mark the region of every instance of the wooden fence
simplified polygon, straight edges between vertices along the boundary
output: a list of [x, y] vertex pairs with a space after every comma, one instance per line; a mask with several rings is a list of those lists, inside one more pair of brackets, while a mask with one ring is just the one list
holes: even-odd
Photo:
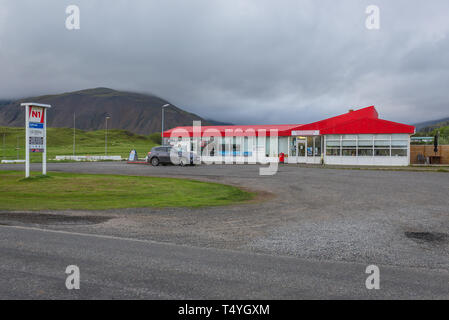
[[438, 152], [435, 154], [433, 145], [410, 145], [410, 160], [411, 164], [418, 164], [429, 163], [438, 164], [436, 163], [445, 164], [449, 164], [449, 145], [442, 145], [438, 146]]

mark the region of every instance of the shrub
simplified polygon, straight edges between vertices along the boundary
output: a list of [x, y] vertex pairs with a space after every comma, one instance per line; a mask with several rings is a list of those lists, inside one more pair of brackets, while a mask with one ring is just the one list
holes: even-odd
[[161, 145], [162, 143], [161, 133], [155, 132], [157, 133], [153, 133], [149, 135], [149, 139], [155, 143], [156, 144]]

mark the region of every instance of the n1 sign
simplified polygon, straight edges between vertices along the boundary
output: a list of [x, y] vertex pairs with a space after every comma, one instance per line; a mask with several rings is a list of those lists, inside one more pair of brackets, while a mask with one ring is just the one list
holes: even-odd
[[46, 176], [47, 170], [46, 165], [47, 161], [46, 146], [46, 115], [47, 109], [52, 107], [49, 105], [29, 102], [27, 103], [21, 103], [21, 107], [25, 107], [25, 176], [27, 179], [30, 175], [30, 153], [35, 152], [42, 153], [42, 174]]
[[40, 123], [44, 123], [44, 108], [40, 107], [30, 106], [29, 109], [29, 122]]

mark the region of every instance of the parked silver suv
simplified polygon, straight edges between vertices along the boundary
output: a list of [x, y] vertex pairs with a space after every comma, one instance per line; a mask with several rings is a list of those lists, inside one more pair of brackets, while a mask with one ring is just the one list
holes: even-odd
[[158, 147], [153, 147], [147, 156], [147, 162], [154, 166], [158, 166], [160, 164], [169, 164], [180, 165], [182, 166], [200, 164], [200, 158], [193, 152], [178, 151], [174, 148], [170, 146], [160, 146]]

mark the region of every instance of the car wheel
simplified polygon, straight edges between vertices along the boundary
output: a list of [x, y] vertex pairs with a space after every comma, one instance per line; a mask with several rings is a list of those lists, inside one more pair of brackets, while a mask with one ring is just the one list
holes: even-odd
[[154, 157], [156, 158], [152, 158], [151, 161], [152, 166], [158, 166], [160, 162], [158, 158]]

